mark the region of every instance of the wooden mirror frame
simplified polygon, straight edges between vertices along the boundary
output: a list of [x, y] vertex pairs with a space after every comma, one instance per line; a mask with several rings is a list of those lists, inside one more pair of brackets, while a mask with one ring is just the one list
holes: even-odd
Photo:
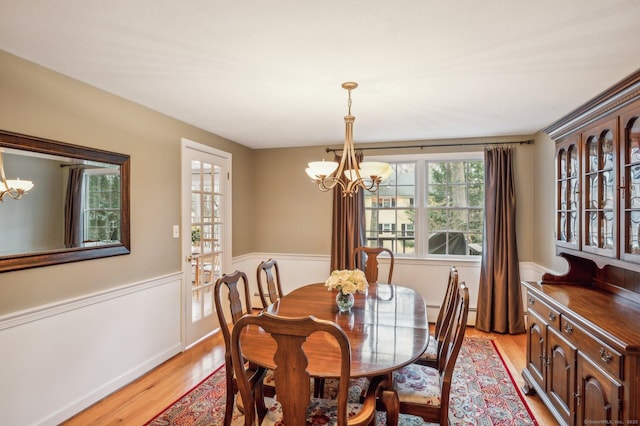
[[63, 248], [39, 252], [12, 254], [0, 257], [0, 272], [24, 269], [66, 263], [113, 256], [130, 254], [130, 156], [96, 149], [79, 146], [57, 141], [0, 130], [0, 148], [12, 149], [59, 156], [75, 159], [79, 159], [116, 165], [120, 166], [121, 201], [120, 206], [121, 210], [120, 237], [117, 243], [88, 247]]

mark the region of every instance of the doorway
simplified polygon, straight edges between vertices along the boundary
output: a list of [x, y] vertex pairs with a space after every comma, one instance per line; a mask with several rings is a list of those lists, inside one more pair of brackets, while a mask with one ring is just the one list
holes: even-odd
[[230, 180], [231, 154], [183, 138], [182, 145], [182, 228], [183, 278], [184, 288], [183, 295], [184, 340], [185, 349], [213, 332], [219, 327], [214, 302], [214, 283], [224, 272], [231, 269], [231, 185]]

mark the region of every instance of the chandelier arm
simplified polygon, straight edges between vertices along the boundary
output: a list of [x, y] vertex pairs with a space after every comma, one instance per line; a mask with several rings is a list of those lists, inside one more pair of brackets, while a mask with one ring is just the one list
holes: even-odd
[[5, 174], [3, 161], [3, 157], [2, 150], [0, 150], [0, 178], [7, 191], [9, 191], [9, 189]]
[[[320, 190], [324, 192], [326, 192], [332, 189], [337, 186], [339, 186], [344, 190], [345, 190], [345, 186], [343, 182], [339, 179], [338, 178], [329, 176], [323, 179], [318, 179], [317, 182]], [[326, 183], [329, 182], [328, 184]]]
[[[0, 202], [3, 202], [5, 195], [9, 195], [10, 197], [15, 199], [16, 198], [12, 193], [8, 185], [5, 175], [3, 163], [2, 150], [0, 150], [0, 177], [2, 185], [5, 188], [0, 188]], [[19, 194], [17, 194], [17, 195], [19, 199]]]

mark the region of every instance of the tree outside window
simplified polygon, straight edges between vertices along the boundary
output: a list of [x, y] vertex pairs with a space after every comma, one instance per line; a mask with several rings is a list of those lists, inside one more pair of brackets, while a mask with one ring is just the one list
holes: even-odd
[[365, 225], [367, 246], [387, 247], [396, 254], [423, 257], [448, 255], [463, 256], [480, 256], [482, 249], [484, 206], [484, 165], [480, 155], [475, 154], [463, 159], [423, 159], [404, 161], [394, 161], [388, 158], [380, 159], [391, 164], [393, 173], [380, 187], [377, 193], [365, 193]]
[[426, 181], [427, 193], [426, 214], [428, 234], [428, 253], [446, 255], [480, 255], [482, 250], [484, 197], [484, 167], [482, 161], [427, 161], [427, 172]]
[[120, 202], [121, 198], [120, 187], [120, 176], [118, 170], [86, 170], [84, 180], [84, 194], [83, 198], [84, 202], [84, 241], [117, 241], [120, 237]]

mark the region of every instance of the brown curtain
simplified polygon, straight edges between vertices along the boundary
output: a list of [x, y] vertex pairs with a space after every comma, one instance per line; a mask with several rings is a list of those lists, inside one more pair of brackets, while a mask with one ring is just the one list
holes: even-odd
[[[353, 262], [352, 253], [355, 248], [364, 244], [364, 194], [362, 189], [358, 190], [353, 196], [342, 196], [342, 187], [336, 186], [333, 191], [332, 235], [331, 252], [331, 271], [338, 269], [353, 269]], [[358, 162], [362, 161], [363, 155], [357, 152], [356, 157]], [[336, 161], [340, 162], [340, 157], [336, 156]], [[340, 179], [345, 179], [344, 175]]]
[[69, 167], [65, 204], [65, 226], [64, 241], [65, 247], [81, 247], [83, 238], [82, 231], [82, 182], [84, 174], [84, 169], [80, 167]]
[[485, 225], [476, 321], [476, 328], [488, 332], [516, 334], [525, 332], [518, 258], [516, 240], [516, 203], [513, 176], [513, 147], [498, 146], [485, 149]]

